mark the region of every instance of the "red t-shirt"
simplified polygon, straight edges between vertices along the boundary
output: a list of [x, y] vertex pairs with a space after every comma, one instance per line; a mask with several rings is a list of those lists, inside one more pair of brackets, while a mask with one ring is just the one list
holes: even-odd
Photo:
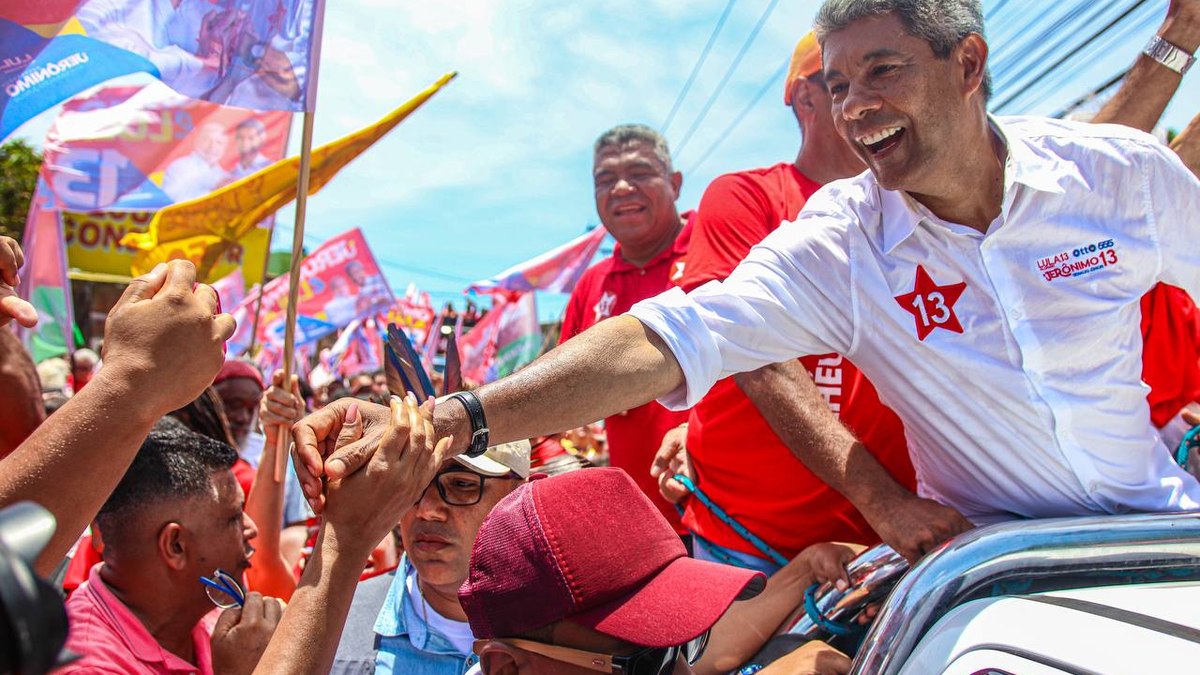
[[[874, 544], [880, 540], [849, 501], [806, 468], [787, 448], [731, 377], [717, 383], [692, 412], [686, 445], [702, 489], [738, 522], [789, 558], [815, 542], [834, 541]], [[703, 194], [682, 284], [685, 291], [728, 276], [753, 247], [783, 223], [795, 219], [810, 195], [821, 187], [790, 164], [779, 164], [771, 167], [729, 174], [717, 178]], [[900, 419], [880, 401], [872, 384], [847, 360], [836, 354], [800, 358], [834, 411], [903, 486], [914, 488], [915, 480]], [[762, 554], [695, 499], [688, 500], [683, 524], [700, 536], [724, 547], [756, 555]]]
[[[642, 268], [635, 267], [622, 259], [620, 244], [616, 246], [613, 255], [585, 271], [571, 295], [564, 315], [560, 343], [566, 341], [603, 319], [624, 313], [636, 302], [660, 294], [677, 284], [682, 274], [695, 212], [685, 215], [687, 221], [673, 245]], [[649, 473], [653, 459], [666, 432], [688, 420], [688, 412], [671, 412], [655, 401], [605, 419], [611, 465], [625, 470], [677, 530], [683, 533], [678, 514], [672, 505], [661, 497], [656, 481]]]
[[1187, 405], [1200, 399], [1200, 313], [1192, 299], [1182, 289], [1159, 283], [1141, 299], [1143, 347], [1143, 381], [1152, 389], [1147, 397], [1151, 410], [1151, 419], [1156, 427], [1163, 427]]

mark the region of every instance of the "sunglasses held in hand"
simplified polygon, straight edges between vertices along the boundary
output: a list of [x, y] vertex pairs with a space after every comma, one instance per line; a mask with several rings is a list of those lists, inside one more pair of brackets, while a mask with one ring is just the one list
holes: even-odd
[[212, 578], [206, 577], [200, 577], [201, 583], [205, 585], [208, 598], [218, 607], [224, 609], [244, 606], [245, 600], [245, 592], [242, 588], [240, 582], [231, 574], [221, 569], [217, 569], [213, 574]]

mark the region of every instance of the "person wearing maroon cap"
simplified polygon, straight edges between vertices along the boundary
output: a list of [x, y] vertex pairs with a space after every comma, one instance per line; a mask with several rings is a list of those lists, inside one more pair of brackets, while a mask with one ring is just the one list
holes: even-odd
[[[570, 297], [562, 323], [561, 342], [565, 342], [604, 319], [626, 312], [634, 303], [656, 295], [676, 284], [682, 273], [691, 229], [688, 216], [680, 216], [675, 204], [682, 184], [682, 174], [673, 168], [666, 140], [650, 127], [624, 123], [605, 132], [595, 141], [593, 173], [596, 209], [602, 224], [617, 241], [612, 256], [594, 265], [583, 274]], [[654, 401], [605, 418], [611, 465], [626, 470], [679, 533], [686, 534], [672, 505], [658, 495], [657, 485], [648, 473], [660, 439], [669, 430], [686, 421], [687, 412], [672, 412]]]
[[226, 361], [212, 384], [222, 399], [226, 417], [240, 453], [244, 453], [252, 433], [256, 430], [258, 409], [265, 387], [262, 375], [256, 366], [246, 361], [238, 360]]
[[[459, 599], [476, 639], [474, 646], [483, 673], [587, 673], [599, 670], [637, 675], [686, 674], [702, 654], [709, 630], [735, 601], [754, 597], [765, 587], [762, 573], [689, 558], [681, 541], [627, 474], [615, 468], [595, 468], [548, 477], [537, 474], [497, 504], [482, 525], [473, 548], [467, 579], [459, 590]], [[801, 655], [809, 667], [824, 666], [819, 672], [846, 672], [850, 661], [825, 645], [814, 643]]]

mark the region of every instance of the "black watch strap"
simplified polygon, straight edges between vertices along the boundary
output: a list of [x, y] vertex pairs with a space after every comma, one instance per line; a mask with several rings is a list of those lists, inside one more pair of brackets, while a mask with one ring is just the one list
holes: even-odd
[[489, 446], [489, 432], [482, 404], [474, 393], [470, 391], [463, 391], [452, 394], [450, 398], [456, 399], [464, 406], [471, 424], [472, 435], [470, 444], [464, 453], [470, 457], [475, 457], [483, 454]]

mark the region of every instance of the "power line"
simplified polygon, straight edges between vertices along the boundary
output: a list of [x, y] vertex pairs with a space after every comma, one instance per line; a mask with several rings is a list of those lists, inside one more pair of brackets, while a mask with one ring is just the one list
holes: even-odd
[[771, 0], [758, 21], [730, 65], [717, 87], [707, 100], [698, 116], [675, 149], [676, 154], [682, 150], [707, 116], [713, 105], [724, 90], [742, 60], [755, 40], [771, 14], [778, 3], [778, 0]]
[[1054, 77], [1047, 76], [1040, 79], [1035, 78], [1013, 98], [1012, 104], [1022, 102], [1021, 109], [1027, 110], [1054, 96], [1067, 84], [1075, 81], [1080, 73], [1094, 66], [1093, 55], [1103, 54], [1116, 47], [1127, 44], [1130, 38], [1147, 30], [1157, 20], [1158, 12], [1154, 6], [1137, 3], [1121, 15], [1117, 21], [1129, 18], [1140, 6], [1143, 10], [1142, 16], [1125, 22], [1119, 31], [1100, 31], [1087, 40], [1075, 50], [1077, 57], [1073, 62], [1067, 62], [1054, 71]]
[[741, 123], [767, 92], [773, 88], [786, 71], [789, 62], [785, 61], [776, 71], [772, 73], [759, 90], [742, 110], [720, 134], [716, 140], [708, 147], [686, 172], [689, 176], [693, 173], [704, 163]]
[[[1127, 17], [1140, 6], [1145, 4], [1146, 0], [1138, 0], [1135, 3], [1103, 27], [1087, 38], [1079, 48], [1067, 52], [1057, 60], [1030, 80], [1032, 82], [1045, 81], [1046, 77], [1076, 55], [1079, 50], [1098, 39]], [[1022, 89], [1015, 92], [994, 106], [994, 110], [999, 111], [1016, 100], [1020, 99], [1025, 94], [1026, 90]]]
[[661, 133], [665, 134], [670, 126], [683, 101], [691, 89], [698, 74], [702, 68], [716, 40], [737, 0], [729, 0], [724, 10], [720, 16], [709, 38], [691, 72], [661, 127]]

